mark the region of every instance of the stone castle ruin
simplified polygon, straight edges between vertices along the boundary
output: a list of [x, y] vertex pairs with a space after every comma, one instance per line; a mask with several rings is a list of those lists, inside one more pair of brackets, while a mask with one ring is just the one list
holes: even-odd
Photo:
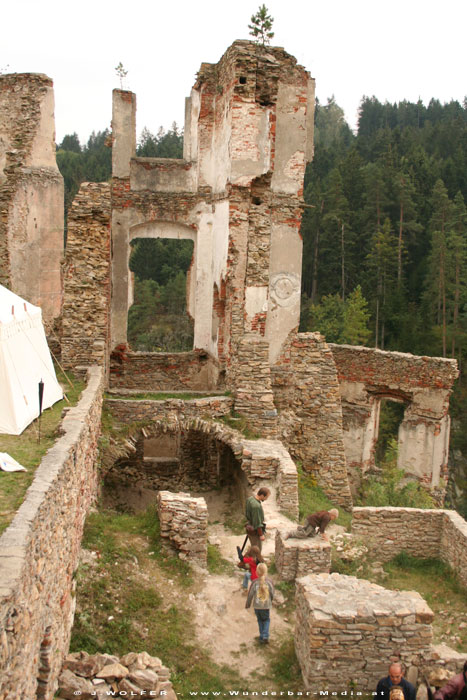
[[[0, 75], [0, 282], [43, 308], [45, 319], [59, 331], [62, 366], [89, 378], [83, 401], [67, 415], [68, 429], [38, 469], [36, 479], [12, 524], [0, 538], [0, 669], [0, 698], [13, 698], [12, 687], [20, 687], [22, 698], [52, 698], [63, 657], [67, 650], [74, 609], [74, 578], [85, 515], [98, 490], [96, 458], [103, 390], [123, 394], [136, 391], [199, 392], [197, 400], [132, 401], [113, 397], [106, 402], [115, 419], [136, 427], [106, 476], [117, 486], [156, 493], [163, 533], [189, 558], [205, 562], [206, 507], [185, 492], [200, 482], [212, 486], [231, 481], [241, 498], [251, 489], [267, 483], [273, 492], [272, 502], [282, 516], [298, 517], [297, 472], [294, 460], [300, 460], [336, 506], [352, 509], [352, 492], [361, 474], [373, 468], [381, 399], [401, 401], [406, 408], [399, 432], [399, 463], [431, 491], [442, 507], [446, 485], [449, 435], [449, 395], [457, 374], [456, 361], [346, 346], [328, 345], [319, 333], [298, 333], [302, 258], [301, 222], [305, 166], [313, 158], [314, 79], [281, 47], [263, 49], [248, 41], [235, 41], [217, 64], [202, 64], [186, 104], [183, 159], [136, 158], [136, 95], [113, 90], [111, 183], [83, 183], [69, 211], [66, 251], [63, 247], [63, 183], [55, 162], [52, 81], [41, 74]], [[194, 347], [190, 353], [135, 353], [127, 343], [127, 315], [133, 299], [133, 278], [128, 266], [132, 242], [139, 237], [193, 240], [193, 256], [187, 279], [187, 309], [194, 322]], [[320, 564], [313, 568], [311, 551], [294, 552], [277, 537], [288, 580], [307, 572], [329, 570], [329, 548], [319, 547]], [[241, 415], [260, 439], [248, 439], [219, 419]], [[196, 520], [197, 542], [183, 539], [178, 519], [188, 512]], [[310, 648], [301, 643], [305, 683], [310, 685], [316, 660], [309, 664]], [[303, 601], [300, 614], [311, 620], [316, 613]]]

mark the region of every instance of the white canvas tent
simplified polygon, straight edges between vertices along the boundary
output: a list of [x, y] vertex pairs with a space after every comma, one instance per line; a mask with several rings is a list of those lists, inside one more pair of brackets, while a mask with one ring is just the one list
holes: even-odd
[[48, 408], [63, 397], [63, 392], [57, 381], [43, 326], [41, 309], [27, 302], [4, 287], [0, 285], [0, 433], [19, 435], [39, 414], [39, 381], [44, 381], [43, 409]]

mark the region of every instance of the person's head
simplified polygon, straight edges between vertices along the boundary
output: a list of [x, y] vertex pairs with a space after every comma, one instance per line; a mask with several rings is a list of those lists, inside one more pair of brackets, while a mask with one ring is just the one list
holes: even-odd
[[404, 700], [404, 696], [403, 689], [400, 685], [392, 685], [394, 686], [390, 689], [389, 696], [389, 700]]
[[251, 545], [247, 553], [247, 556], [255, 559], [260, 562], [263, 562], [263, 558], [261, 554], [261, 552], [258, 546], [254, 545], [252, 547]]
[[392, 685], [399, 685], [404, 675], [403, 670], [402, 664], [397, 662], [393, 662], [389, 667], [389, 675]]
[[270, 490], [266, 487], [261, 487], [257, 492], [256, 496], [258, 500], [263, 501], [264, 501], [268, 498], [270, 494]]
[[257, 572], [258, 578], [265, 578], [267, 574], [267, 565], [263, 562], [257, 565]]
[[331, 515], [331, 520], [335, 520], [338, 518], [339, 512], [336, 508], [335, 508], [328, 510], [330, 517]]

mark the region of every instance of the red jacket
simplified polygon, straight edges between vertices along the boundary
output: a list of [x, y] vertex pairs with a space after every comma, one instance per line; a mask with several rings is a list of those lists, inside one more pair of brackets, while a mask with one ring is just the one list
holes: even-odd
[[251, 574], [251, 581], [253, 581], [258, 578], [256, 568], [257, 570], [257, 566], [256, 559], [251, 557], [245, 556], [244, 555], [243, 562], [249, 566]]

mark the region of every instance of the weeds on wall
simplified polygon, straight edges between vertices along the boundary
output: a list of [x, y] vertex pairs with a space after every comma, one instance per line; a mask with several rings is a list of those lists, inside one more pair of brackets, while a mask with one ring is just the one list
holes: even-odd
[[394, 437], [389, 442], [384, 458], [381, 464], [381, 474], [371, 475], [362, 481], [360, 492], [357, 499], [357, 504], [361, 506], [373, 506], [378, 507], [389, 506], [400, 507], [431, 508], [435, 507], [433, 499], [421, 486], [418, 482], [408, 481], [404, 470], [397, 467], [398, 450], [397, 441]]

